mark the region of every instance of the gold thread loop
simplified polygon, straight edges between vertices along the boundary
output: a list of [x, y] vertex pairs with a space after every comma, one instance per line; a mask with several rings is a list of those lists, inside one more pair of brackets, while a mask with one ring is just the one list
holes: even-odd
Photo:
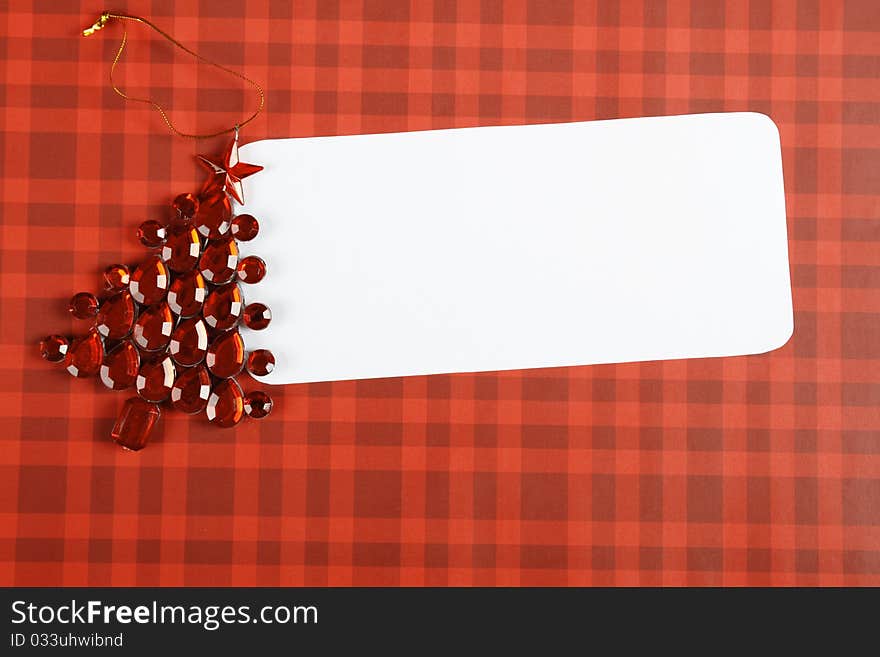
[[83, 30], [83, 36], [89, 36], [104, 28], [111, 19], [139, 22], [148, 26], [174, 45], [178, 47], [199, 61], [239, 78], [252, 86], [259, 93], [259, 106], [249, 117], [230, 128], [208, 134], [195, 134], [185, 133], [176, 128], [163, 107], [151, 99], [130, 96], [117, 86], [114, 80], [114, 71], [121, 58], [127, 42], [127, 30], [123, 24], [123, 36], [112, 63], [109, 76], [111, 86], [116, 93], [124, 99], [143, 103], [151, 106], [159, 112], [169, 129], [175, 134], [185, 138], [200, 139], [210, 138], [233, 132], [237, 133], [238, 129], [246, 125], [258, 116], [265, 106], [265, 93], [261, 86], [256, 82], [243, 74], [209, 60], [188, 48], [148, 20], [140, 17], [119, 13], [104, 11], [95, 23], [90, 27]]

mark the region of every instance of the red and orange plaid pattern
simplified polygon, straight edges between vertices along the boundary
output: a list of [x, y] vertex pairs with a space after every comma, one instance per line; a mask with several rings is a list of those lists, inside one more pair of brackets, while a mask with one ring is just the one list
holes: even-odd
[[[133, 231], [143, 218], [158, 217], [174, 194], [195, 189], [202, 175], [191, 155], [223, 147], [173, 138], [154, 112], [114, 96], [105, 76], [122, 31], [117, 23], [86, 40], [78, 35], [104, 8], [97, 3], [10, 0], [0, 18], [2, 33], [0, 279], [0, 585], [880, 585], [880, 10], [875, 0], [725, 0], [313, 1], [132, 0], [119, 9], [149, 17], [189, 46], [266, 84], [267, 113], [242, 132], [245, 139], [597, 119], [710, 111], [761, 111], [774, 117], [782, 136], [796, 323], [795, 336], [783, 349], [761, 356], [516, 372], [315, 384], [271, 390], [278, 404], [272, 417], [225, 431], [169, 412], [154, 443], [140, 454], [123, 453], [107, 438], [122, 397], [40, 362], [35, 343], [46, 332], [73, 332], [64, 308], [72, 292], [96, 288], [104, 264], [138, 257]], [[129, 25], [130, 47], [120, 70], [121, 84], [169, 104], [180, 127], [206, 131], [230, 125], [255, 102], [237, 80], [195, 65], [143, 27]]]

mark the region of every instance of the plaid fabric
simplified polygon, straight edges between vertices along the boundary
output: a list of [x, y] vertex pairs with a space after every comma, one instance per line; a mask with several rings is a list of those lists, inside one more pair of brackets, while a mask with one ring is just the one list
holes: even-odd
[[[10, 0], [2, 14], [2, 201], [0, 351], [0, 583], [8, 585], [880, 585], [880, 167], [880, 11], [875, 0], [821, 0], [459, 1], [258, 2], [131, 0], [125, 10], [148, 16], [188, 45], [265, 83], [268, 112], [243, 131], [243, 139], [578, 120], [713, 111], [759, 110], [775, 118], [782, 135], [796, 323], [794, 338], [776, 353], [751, 357], [303, 385], [270, 390], [278, 403], [272, 416], [227, 431], [169, 412], [154, 443], [139, 454], [124, 453], [107, 439], [124, 397], [40, 361], [35, 344], [44, 333], [75, 331], [64, 310], [72, 292], [97, 288], [102, 267], [143, 254], [132, 233], [142, 219], [161, 215], [173, 194], [195, 189], [203, 177], [192, 154], [218, 152], [226, 140], [198, 144], [171, 136], [155, 112], [114, 96], [105, 78], [122, 30], [117, 22], [86, 40], [77, 35], [99, 15], [99, 3]], [[119, 81], [170, 106], [180, 128], [206, 131], [227, 126], [251, 110], [254, 100], [240, 81], [194, 63], [141, 26], [133, 25]]]

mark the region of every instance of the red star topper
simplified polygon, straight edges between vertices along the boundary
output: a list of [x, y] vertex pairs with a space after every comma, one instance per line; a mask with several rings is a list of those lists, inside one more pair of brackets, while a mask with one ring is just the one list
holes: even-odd
[[220, 158], [213, 158], [202, 155], [197, 156], [200, 161], [213, 172], [213, 177], [206, 185], [221, 188], [229, 194], [240, 204], [244, 205], [244, 196], [241, 180], [262, 170], [262, 166], [244, 163], [239, 160], [238, 149], [238, 130], [236, 129], [234, 138]]

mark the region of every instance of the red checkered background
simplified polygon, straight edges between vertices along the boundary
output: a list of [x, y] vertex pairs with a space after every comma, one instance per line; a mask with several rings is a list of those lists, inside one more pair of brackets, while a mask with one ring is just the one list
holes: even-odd
[[[168, 413], [153, 443], [141, 453], [125, 453], [110, 442], [109, 432], [124, 396], [40, 361], [35, 344], [44, 333], [84, 331], [64, 311], [72, 292], [97, 288], [103, 266], [143, 255], [133, 233], [141, 219], [163, 215], [172, 195], [195, 189], [202, 177], [192, 154], [219, 151], [225, 138], [198, 144], [170, 135], [155, 111], [117, 98], [107, 85], [108, 66], [122, 32], [118, 22], [86, 40], [78, 35], [104, 8], [94, 1], [10, 0], [2, 14], [0, 332], [0, 583], [10, 585], [833, 585], [880, 584], [880, 20], [876, 0], [731, 0], [311, 1], [142, 0], [117, 8], [149, 17], [203, 54], [266, 83], [267, 112], [243, 131], [243, 140], [720, 111], [766, 111], [781, 128], [796, 325], [793, 340], [775, 353], [748, 357], [302, 385], [271, 389], [277, 407], [269, 418], [221, 431], [201, 420]], [[197, 65], [142, 26], [129, 25], [131, 44], [120, 72], [122, 84], [168, 104], [181, 128], [206, 131], [228, 126], [252, 109], [254, 98], [238, 80]]]

